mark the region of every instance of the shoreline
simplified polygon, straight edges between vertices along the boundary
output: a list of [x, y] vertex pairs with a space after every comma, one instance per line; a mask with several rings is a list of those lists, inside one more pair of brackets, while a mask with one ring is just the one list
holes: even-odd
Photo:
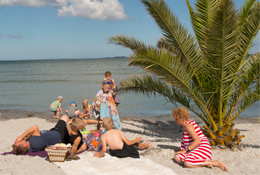
[[[57, 119], [54, 119], [49, 111], [43, 112], [31, 112], [23, 110], [0, 110], [0, 121], [4, 121], [12, 119], [27, 118], [35, 118], [44, 119], [49, 122], [57, 122]], [[167, 121], [174, 121], [174, 120], [171, 116], [171, 114], [167, 115], [153, 116], [132, 116], [135, 114], [120, 114], [120, 120], [129, 120], [140, 121], [145, 119], [146, 120], [150, 120], [154, 121], [158, 120]], [[259, 123], [260, 119], [260, 117], [254, 116], [238, 116], [234, 121], [235, 124], [246, 123]], [[199, 123], [203, 123], [203, 122], [199, 117], [195, 116], [191, 116], [192, 119]]]

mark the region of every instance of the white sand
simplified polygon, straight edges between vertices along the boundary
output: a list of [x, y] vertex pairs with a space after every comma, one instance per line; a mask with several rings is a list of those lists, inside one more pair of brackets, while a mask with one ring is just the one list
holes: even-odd
[[[228, 166], [229, 173], [224, 172], [217, 168], [212, 169], [204, 168], [199, 168], [191, 169], [185, 168], [175, 163], [171, 159], [173, 158], [174, 150], [180, 147], [180, 142], [181, 136], [180, 127], [174, 126], [176, 125], [160, 126], [148, 121], [143, 122], [141, 121], [129, 121], [127, 120], [122, 122], [123, 126], [123, 131], [128, 139], [135, 139], [135, 137], [141, 136], [142, 140], [147, 139], [153, 141], [153, 148], [149, 150], [144, 150], [140, 151], [140, 155], [149, 158], [156, 163], [157, 163], [172, 169], [176, 174], [189, 174], [193, 175], [200, 174], [234, 174], [238, 175], [251, 174], [259, 174], [260, 170], [260, 126], [258, 123], [254, 124], [247, 123], [237, 124], [234, 127], [239, 129], [245, 136], [242, 140], [244, 146], [243, 150], [234, 152], [229, 150], [213, 149], [213, 160], [219, 159]], [[43, 158], [37, 157], [24, 156], [6, 155], [7, 156], [0, 155], [0, 174], [65, 174], [61, 169]], [[37, 124], [41, 130], [47, 130], [53, 127], [55, 123], [48, 122], [44, 119], [34, 118], [24, 118], [20, 119], [13, 119], [4, 121], [0, 121], [0, 153], [11, 151], [11, 146], [17, 136], [21, 134], [32, 125]], [[86, 130], [94, 129], [95, 125], [88, 125]]]

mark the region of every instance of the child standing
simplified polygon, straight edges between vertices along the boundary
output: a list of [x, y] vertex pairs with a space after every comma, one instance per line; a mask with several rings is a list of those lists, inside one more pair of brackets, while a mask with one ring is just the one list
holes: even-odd
[[[111, 85], [109, 82], [105, 82], [102, 86], [102, 90], [100, 90], [97, 94], [92, 106], [93, 106], [94, 112], [98, 113], [99, 110], [100, 112], [101, 113], [96, 116], [95, 117], [100, 120], [101, 118], [101, 121], [104, 117], [109, 116], [113, 121], [114, 125], [116, 128], [121, 130], [121, 124], [116, 106], [112, 97], [112, 95], [110, 91], [109, 90]], [[98, 124], [98, 129], [99, 131], [100, 127]]]
[[109, 90], [111, 93], [113, 97], [114, 101], [116, 105], [120, 104], [120, 102], [117, 96], [117, 88], [116, 84], [112, 78], [112, 75], [110, 71], [106, 71], [108, 72], [105, 72], [105, 77], [102, 82], [102, 83], [109, 82], [111, 83], [110, 89]]
[[99, 157], [100, 158], [105, 153], [107, 149], [107, 144], [109, 147], [111, 156], [115, 156], [121, 158], [125, 157], [140, 158], [138, 153], [137, 148], [142, 149], [146, 148], [150, 149], [152, 145], [152, 141], [148, 141], [146, 145], [146, 141], [139, 143], [141, 141], [141, 137], [138, 137], [134, 140], [128, 140], [120, 130], [116, 129], [112, 129], [113, 123], [112, 119], [109, 117], [105, 117], [103, 120], [103, 126], [105, 127], [106, 131], [101, 137], [102, 145], [102, 150], [98, 153], [97, 151], [94, 155], [95, 157]]
[[81, 117], [86, 118], [90, 118], [91, 108], [91, 104], [90, 106], [87, 99], [84, 99], [82, 103], [82, 108]]
[[50, 111], [53, 112], [54, 112], [54, 118], [61, 118], [59, 116], [61, 112], [62, 116], [63, 114], [61, 106], [61, 102], [63, 101], [63, 97], [62, 96], [58, 96], [57, 100], [55, 101], [51, 104], [50, 105]]
[[70, 103], [70, 107], [68, 107], [68, 110], [67, 108], [66, 113], [70, 119], [75, 118], [73, 117], [79, 116], [80, 112], [79, 109], [78, 109], [75, 101], [73, 101]]

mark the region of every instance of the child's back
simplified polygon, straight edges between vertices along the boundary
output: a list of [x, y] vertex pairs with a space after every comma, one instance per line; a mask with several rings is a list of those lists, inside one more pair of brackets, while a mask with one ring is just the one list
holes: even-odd
[[122, 132], [120, 130], [116, 129], [110, 129], [109, 131], [105, 131], [107, 132], [101, 136], [104, 139], [111, 150], [122, 149], [124, 144], [122, 138]]

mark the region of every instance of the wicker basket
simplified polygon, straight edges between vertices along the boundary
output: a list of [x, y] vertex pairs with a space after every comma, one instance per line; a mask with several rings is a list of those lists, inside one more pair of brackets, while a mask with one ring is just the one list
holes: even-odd
[[69, 148], [61, 149], [51, 149], [53, 148], [49, 146], [45, 148], [45, 150], [48, 154], [48, 155], [50, 162], [64, 162], [67, 156], [70, 149], [70, 146]]

